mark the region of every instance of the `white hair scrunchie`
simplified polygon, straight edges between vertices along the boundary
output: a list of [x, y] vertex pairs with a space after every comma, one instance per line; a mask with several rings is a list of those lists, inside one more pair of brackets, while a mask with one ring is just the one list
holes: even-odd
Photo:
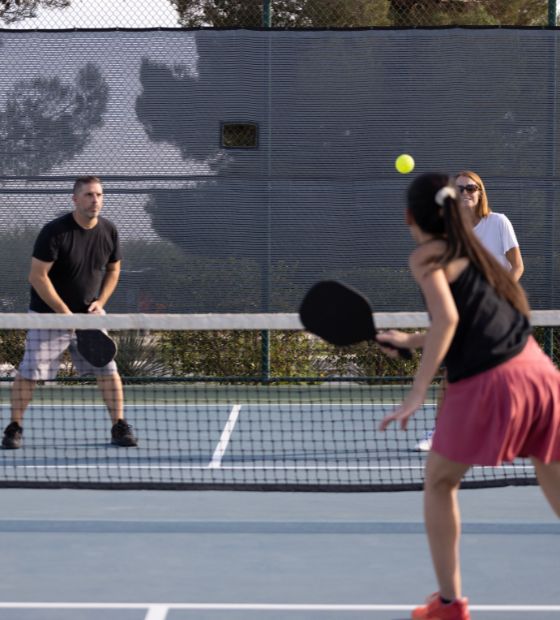
[[456, 192], [454, 188], [448, 185], [443, 187], [436, 193], [435, 197], [435, 201], [438, 205], [443, 206], [447, 197], [456, 198]]

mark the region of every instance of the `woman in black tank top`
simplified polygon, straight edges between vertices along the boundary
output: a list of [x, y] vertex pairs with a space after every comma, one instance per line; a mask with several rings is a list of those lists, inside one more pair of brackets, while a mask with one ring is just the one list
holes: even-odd
[[[412, 386], [403, 403], [381, 422], [381, 431], [396, 421], [406, 430], [408, 420], [424, 402], [428, 388], [441, 365], [445, 366], [449, 383], [437, 418], [432, 447], [426, 463], [425, 480], [425, 512], [426, 526], [439, 589], [426, 603], [412, 611], [415, 619], [444, 618], [451, 620], [470, 620], [467, 599], [462, 598], [458, 560], [459, 518], [457, 492], [462, 478], [472, 465], [497, 465], [520, 456], [532, 458], [541, 485], [554, 511], [560, 516], [560, 374], [531, 336], [528, 304], [523, 290], [483, 247], [476, 237], [457, 199], [456, 189], [445, 174], [426, 174], [417, 178], [409, 187], [406, 222], [418, 246], [409, 257], [410, 269], [422, 292], [431, 321], [431, 327], [423, 334], [408, 334], [394, 329], [379, 335], [377, 340], [404, 348], [422, 348], [422, 358]], [[394, 357], [393, 350], [385, 348], [385, 353]]]

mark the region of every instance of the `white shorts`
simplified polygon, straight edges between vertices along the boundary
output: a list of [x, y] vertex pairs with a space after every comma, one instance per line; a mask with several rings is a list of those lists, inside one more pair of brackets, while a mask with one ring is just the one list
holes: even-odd
[[31, 329], [27, 332], [24, 356], [18, 370], [22, 377], [29, 380], [49, 380], [55, 378], [60, 368], [62, 355], [68, 348], [74, 367], [80, 376], [105, 376], [119, 373], [116, 364], [113, 360], [105, 366], [100, 368], [92, 366], [77, 350], [77, 342], [74, 330]]

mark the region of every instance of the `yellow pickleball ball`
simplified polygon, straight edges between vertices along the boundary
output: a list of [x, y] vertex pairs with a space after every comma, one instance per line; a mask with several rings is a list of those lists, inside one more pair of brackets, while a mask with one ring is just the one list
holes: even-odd
[[395, 162], [395, 167], [398, 172], [402, 174], [407, 174], [413, 171], [415, 164], [414, 160], [412, 156], [408, 154], [402, 154], [398, 156]]

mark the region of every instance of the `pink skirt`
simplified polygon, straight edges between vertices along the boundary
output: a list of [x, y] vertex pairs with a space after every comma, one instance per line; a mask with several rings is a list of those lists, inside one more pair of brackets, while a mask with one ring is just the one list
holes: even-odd
[[513, 358], [489, 370], [448, 385], [437, 419], [432, 448], [437, 453], [451, 460], [465, 464], [494, 466], [516, 458], [533, 456], [546, 463], [560, 460], [560, 373], [549, 358], [540, 348], [534, 339], [530, 337], [523, 351]]

